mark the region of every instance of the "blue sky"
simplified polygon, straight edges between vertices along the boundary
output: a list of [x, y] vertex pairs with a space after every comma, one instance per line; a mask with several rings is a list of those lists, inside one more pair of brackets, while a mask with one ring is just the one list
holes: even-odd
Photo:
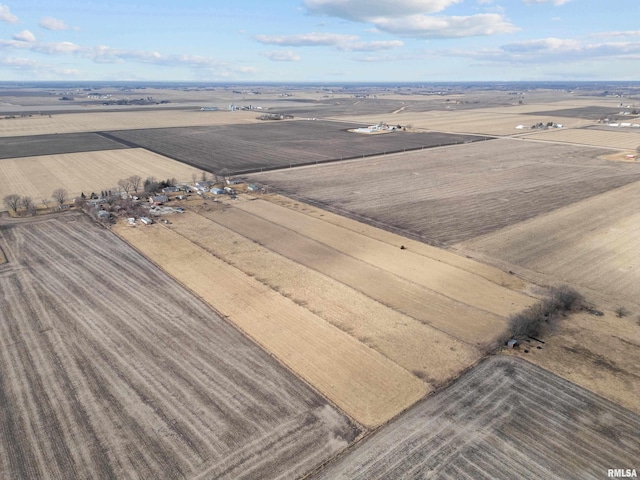
[[104, 80], [288, 82], [387, 82], [581, 80], [640, 80], [640, 0], [379, 0], [237, 0], [233, 1], [203, 0], [8, 0], [0, 5], [0, 80]]

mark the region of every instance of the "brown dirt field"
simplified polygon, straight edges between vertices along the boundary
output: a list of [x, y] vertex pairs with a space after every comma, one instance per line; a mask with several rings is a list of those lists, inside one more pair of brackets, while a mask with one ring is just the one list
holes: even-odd
[[373, 427], [385, 422], [429, 392], [428, 385], [390, 360], [324, 320], [236, 268], [215, 257], [177, 233], [157, 224], [151, 226], [134, 228], [123, 225], [116, 226], [117, 233], [137, 248], [226, 317], [237, 326], [352, 417], [366, 426]]
[[48, 115], [9, 119], [0, 119], [0, 137], [7, 137], [64, 133], [107, 131], [135, 129], [178, 127], [256, 123], [260, 121], [255, 118], [260, 114], [254, 111], [219, 111], [205, 112], [194, 109], [192, 110], [150, 111], [110, 112], [92, 111], [85, 113], [52, 114], [50, 119]]
[[200, 210], [199, 214], [188, 213], [172, 216], [170, 229], [192, 241], [209, 252], [337, 327], [432, 385], [442, 384], [479, 360], [480, 352], [466, 344], [438, 330], [390, 308], [352, 288], [316, 271], [282, 256], [216, 223], [217, 214], [210, 211]]
[[[50, 199], [53, 191], [58, 188], [65, 188], [71, 198], [78, 196], [83, 192], [87, 195], [91, 193], [115, 188], [119, 180], [137, 174], [143, 179], [152, 176], [158, 179], [175, 178], [179, 181], [190, 181], [192, 172], [199, 174], [200, 170], [196, 169], [143, 149], [121, 149], [78, 153], [6, 159], [0, 161], [0, 198], [10, 194], [17, 194], [21, 196], [31, 196], [36, 203], [40, 203], [43, 198]], [[0, 210], [5, 210], [6, 206], [2, 203]]]
[[538, 283], [549, 284], [564, 282], [573, 285], [587, 295], [591, 301], [612, 304], [612, 309], [617, 304], [640, 310], [640, 214], [637, 207], [640, 202], [640, 181], [590, 198], [550, 213], [462, 243], [454, 247], [457, 251], [469, 253], [502, 268], [512, 269]]
[[93, 224], [83, 215], [72, 214], [4, 225], [0, 229], [0, 243], [10, 262], [0, 266], [0, 474], [0, 478], [297, 478], [343, 449], [359, 435], [359, 428], [225, 320], [113, 234]]
[[526, 138], [533, 140], [540, 140], [600, 147], [605, 147], [626, 150], [633, 150], [640, 145], [640, 135], [634, 131], [625, 131], [625, 129], [620, 129], [620, 131], [609, 131], [590, 129], [563, 129], [548, 130], [535, 133], [527, 134]]
[[[533, 340], [524, 344], [517, 350], [511, 350], [510, 354], [523, 358], [572, 382], [598, 394], [622, 406], [640, 414], [640, 325], [637, 320], [637, 315], [619, 318], [610, 310], [604, 308], [604, 316], [599, 317], [585, 312], [576, 313], [560, 321], [556, 331], [544, 337], [545, 344], [541, 345]], [[524, 354], [525, 347], [530, 352]]]
[[514, 478], [549, 479], [605, 479], [609, 468], [637, 469], [640, 456], [640, 416], [530, 363], [518, 359], [501, 356], [490, 358], [464, 375], [450, 386], [427, 398], [312, 476], [316, 480], [346, 480], [435, 478], [448, 480], [471, 479], [488, 479], [509, 480]]

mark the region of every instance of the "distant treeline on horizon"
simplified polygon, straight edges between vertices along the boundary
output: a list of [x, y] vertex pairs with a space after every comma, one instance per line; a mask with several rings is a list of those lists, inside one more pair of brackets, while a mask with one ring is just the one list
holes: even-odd
[[96, 89], [112, 87], [137, 89], [152, 88], [230, 88], [239, 86], [293, 88], [339, 88], [347, 90], [367, 88], [400, 89], [434, 89], [450, 87], [472, 89], [512, 90], [535, 89], [596, 90], [627, 87], [632, 88], [640, 88], [640, 81], [482, 81], [430, 82], [283, 82], [184, 82], [158, 81], [12, 81], [0, 81], [0, 88], [35, 88]]

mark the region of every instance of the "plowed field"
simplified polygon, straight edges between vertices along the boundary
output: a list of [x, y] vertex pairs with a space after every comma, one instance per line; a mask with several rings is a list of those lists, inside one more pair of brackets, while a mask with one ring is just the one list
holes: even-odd
[[543, 283], [566, 282], [590, 293], [591, 298], [624, 305], [640, 312], [640, 211], [640, 183], [636, 182], [631, 184], [585, 200], [536, 218], [455, 246], [463, 251], [479, 253], [491, 264], [499, 260], [529, 270], [529, 276]]
[[640, 163], [601, 161], [598, 156], [608, 152], [595, 148], [547, 144], [507, 139], [489, 141], [407, 153], [359, 161], [248, 175], [250, 181], [266, 184], [295, 197], [377, 226], [415, 236], [424, 241], [437, 245], [449, 245], [491, 232], [624, 185], [640, 179]]
[[397, 479], [433, 478], [446, 479], [499, 479], [528, 478], [565, 479], [606, 478], [609, 468], [637, 468], [640, 455], [640, 416], [533, 365], [526, 362], [504, 357], [494, 357], [470, 371], [448, 388], [425, 400], [363, 442], [312, 478], [320, 480]]
[[[0, 228], [0, 243], [10, 261], [0, 267], [0, 459], [0, 478], [255, 478], [298, 477], [351, 443], [359, 430], [322, 398], [194, 296], [111, 233], [92, 225], [83, 216], [75, 215]], [[215, 290], [218, 279], [214, 278], [207, 288]]]

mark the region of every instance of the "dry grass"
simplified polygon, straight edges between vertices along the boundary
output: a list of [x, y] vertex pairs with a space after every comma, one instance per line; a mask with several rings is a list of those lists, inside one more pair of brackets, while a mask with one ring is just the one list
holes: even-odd
[[[576, 313], [559, 322], [556, 331], [552, 334], [544, 337], [545, 344], [541, 345], [533, 340], [522, 345], [519, 350], [509, 351], [514, 355], [523, 358], [572, 382], [598, 394], [622, 406], [640, 414], [640, 327], [632, 317], [618, 318], [613, 310], [604, 309], [604, 316], [597, 316], [584, 312]], [[525, 347], [530, 352], [524, 353]]]
[[306, 309], [238, 269], [215, 257], [183, 236], [160, 225], [138, 228], [132, 228], [122, 225], [115, 231], [225, 316], [247, 334], [351, 416], [366, 426], [373, 427], [385, 422], [429, 392], [428, 386], [406, 370]]
[[433, 385], [439, 385], [474, 363], [480, 358], [480, 352], [471, 346], [429, 325], [385, 305], [365, 295], [358, 290], [306, 266], [289, 259], [230, 230], [216, 221], [221, 215], [236, 214], [201, 210], [199, 215], [189, 213], [171, 218], [171, 229], [194, 242], [199, 246], [301, 306], [385, 356], [395, 363]]
[[195, 109], [191, 110], [134, 111], [112, 112], [90, 111], [86, 113], [72, 113], [47, 115], [10, 119], [0, 119], [0, 137], [86, 132], [156, 128], [219, 125], [253, 123], [258, 122], [256, 112], [245, 112], [241, 111], [231, 112], [222, 110], [220, 111], [204, 112]]
[[[118, 180], [138, 174], [142, 179], [151, 176], [160, 179], [175, 178], [179, 181], [190, 181], [192, 172], [199, 174], [199, 170], [142, 149], [113, 150], [7, 159], [0, 161], [0, 198], [10, 194], [17, 194], [21, 196], [31, 196], [37, 204], [43, 199], [50, 199], [54, 189], [61, 188], [66, 189], [71, 198], [83, 192], [87, 195], [92, 192], [98, 192], [108, 189], [115, 189]], [[3, 204], [0, 209], [6, 209]]]

